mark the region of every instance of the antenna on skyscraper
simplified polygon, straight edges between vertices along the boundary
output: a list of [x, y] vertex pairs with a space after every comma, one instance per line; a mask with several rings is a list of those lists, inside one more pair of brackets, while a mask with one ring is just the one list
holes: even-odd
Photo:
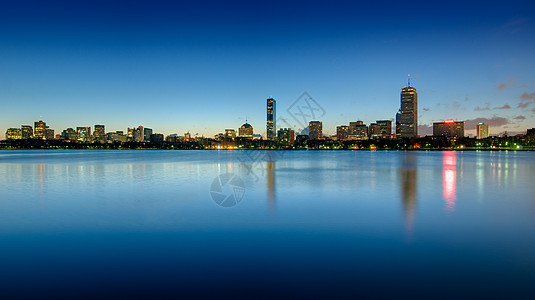
[[412, 86], [410, 84], [410, 74], [408, 74], [408, 87]]

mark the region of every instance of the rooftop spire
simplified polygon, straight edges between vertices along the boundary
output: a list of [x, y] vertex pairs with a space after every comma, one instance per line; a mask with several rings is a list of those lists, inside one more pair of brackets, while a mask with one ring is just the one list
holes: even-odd
[[410, 87], [411, 86], [410, 81], [410, 74], [408, 74], [408, 87]]

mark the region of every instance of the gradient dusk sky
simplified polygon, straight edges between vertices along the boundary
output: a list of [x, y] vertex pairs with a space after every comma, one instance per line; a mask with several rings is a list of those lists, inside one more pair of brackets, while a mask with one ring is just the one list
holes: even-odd
[[366, 124], [382, 119], [393, 119], [399, 107], [401, 88], [406, 85], [408, 73], [419, 94], [420, 135], [430, 134], [429, 126], [434, 121], [453, 119], [467, 121], [467, 133], [474, 134], [474, 124], [481, 120], [491, 125], [491, 135], [502, 132], [521, 133], [535, 125], [535, 1], [284, 1], [249, 1], [245, 2], [213, 1], [3, 1], [0, 11], [0, 96], [1, 102], [0, 139], [7, 129], [43, 119], [57, 133], [68, 127], [105, 125], [108, 132], [141, 125], [165, 134], [192, 132], [210, 137], [226, 128], [238, 128], [247, 118], [258, 134], [266, 131], [266, 97], [276, 98], [279, 117], [306, 90], [325, 110], [324, 133], [335, 134], [336, 126], [362, 119]]

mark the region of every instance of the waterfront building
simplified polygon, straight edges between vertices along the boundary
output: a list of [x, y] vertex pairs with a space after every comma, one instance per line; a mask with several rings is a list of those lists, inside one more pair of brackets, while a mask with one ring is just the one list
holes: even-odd
[[91, 139], [91, 127], [89, 126], [85, 126], [87, 127], [77, 127], [76, 131], [77, 135], [77, 140], [81, 142], [89, 142]]
[[105, 125], [94, 125], [94, 129], [93, 138], [95, 142], [99, 142], [102, 143], [106, 142]]
[[479, 123], [476, 128], [476, 133], [477, 139], [484, 139], [489, 137], [489, 124]]
[[34, 138], [39, 139], [45, 139], [46, 137], [46, 130], [48, 127], [45, 122], [44, 123], [41, 119], [40, 121], [34, 123], [34, 135], [33, 133]]
[[30, 139], [33, 135], [33, 130], [32, 126], [28, 125], [22, 125], [21, 127], [22, 139]]
[[362, 122], [364, 121], [357, 121], [355, 122], [350, 122], [348, 130], [348, 139], [351, 140], [363, 140], [368, 139], [368, 126], [367, 126]]
[[337, 135], [336, 133], [337, 140], [341, 141], [349, 139], [348, 138], [349, 130], [349, 126], [347, 125], [340, 125], [342, 126], [337, 126]]
[[250, 138], [252, 139], [254, 135], [253, 131], [253, 127], [249, 124], [248, 125], [247, 120], [238, 130], [238, 136], [241, 137], [246, 138]]
[[150, 142], [151, 135], [153, 134], [153, 130], [150, 128], [144, 128], [143, 131], [143, 141], [148, 142]]
[[234, 129], [225, 129], [225, 135], [224, 133], [225, 138], [235, 138], [236, 136], [236, 130]]
[[433, 123], [433, 136], [438, 137], [438, 136], [453, 137], [464, 137], [464, 122], [462, 121], [447, 120], [443, 122]]
[[322, 122], [320, 121], [310, 121], [309, 124], [309, 139], [312, 140], [319, 139], [323, 137], [322, 128]]
[[22, 130], [19, 128], [11, 128], [7, 129], [5, 136], [7, 140], [17, 140], [22, 139]]
[[280, 143], [291, 144], [293, 144], [295, 139], [295, 131], [289, 128], [282, 128], [278, 130], [277, 138]]
[[72, 128], [68, 128], [64, 130], [63, 130], [61, 134], [61, 138], [68, 141], [74, 141], [78, 140], [78, 135], [76, 131]]

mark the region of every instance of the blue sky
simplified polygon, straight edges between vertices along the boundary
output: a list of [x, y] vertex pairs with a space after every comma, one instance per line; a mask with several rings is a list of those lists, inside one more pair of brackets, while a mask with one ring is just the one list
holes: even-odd
[[306, 90], [325, 110], [324, 133], [334, 134], [336, 126], [359, 120], [369, 123], [379, 119], [393, 119], [399, 106], [399, 94], [410, 72], [413, 85], [419, 90], [420, 134], [430, 133], [428, 124], [446, 119], [466, 120], [468, 130], [478, 121], [490, 123], [491, 133], [522, 132], [535, 126], [535, 26], [533, 1], [450, 1], [446, 2], [424, 1], [305, 1], [301, 2], [283, 1], [216, 2], [210, 1], [167, 2], [151, 1], [14, 1], [2, 4], [0, 11], [0, 96], [1, 102], [0, 135], [2, 139], [7, 128], [33, 123], [42, 117], [57, 133], [68, 127], [105, 124], [107, 131], [124, 130], [128, 127], [142, 125], [164, 134], [191, 132], [211, 136], [228, 128], [238, 128], [247, 118], [257, 133], [265, 133], [266, 97], [273, 96], [277, 101], [278, 115], [283, 116], [290, 105]]

